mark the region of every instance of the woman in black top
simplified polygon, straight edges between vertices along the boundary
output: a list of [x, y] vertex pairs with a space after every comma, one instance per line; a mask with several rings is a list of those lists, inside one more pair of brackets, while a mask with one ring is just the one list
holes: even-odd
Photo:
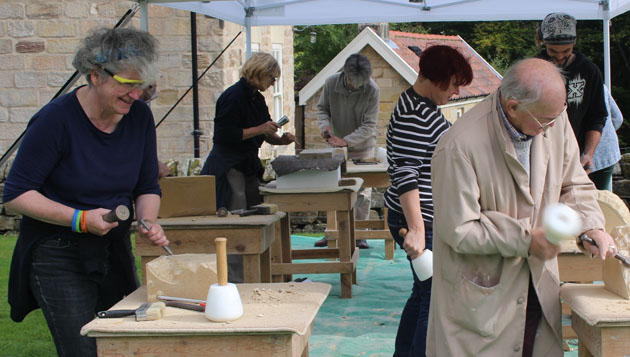
[[135, 235], [161, 246], [169, 244], [161, 227], [156, 223], [160, 202], [155, 126], [150, 109], [140, 98], [145, 88], [155, 82], [154, 64], [157, 59], [157, 40], [149, 33], [130, 28], [96, 29], [84, 39], [73, 60], [73, 65], [88, 83], [47, 104], [32, 117], [4, 187], [3, 201], [8, 208], [23, 215], [18, 240], [13, 254], [9, 284], [9, 298], [12, 319], [19, 322], [32, 310], [41, 308], [60, 356], [97, 356], [95, 338], [80, 335], [81, 327], [93, 319], [96, 312], [108, 309], [139, 286], [129, 237], [133, 214], [126, 221], [111, 223], [105, 221], [103, 216], [121, 204], [135, 210], [136, 217], [151, 223], [150, 231], [140, 227]]
[[[439, 139], [451, 125], [444, 117], [437, 106], [446, 104], [451, 96], [459, 93], [459, 87], [472, 83], [473, 75], [469, 62], [455, 49], [442, 44], [425, 49], [420, 56], [418, 77], [414, 85], [402, 93], [392, 114], [388, 127], [386, 139], [388, 164], [388, 173], [392, 184], [385, 193], [385, 204], [389, 208], [388, 221], [390, 232], [396, 241], [406, 252], [410, 261], [421, 255], [424, 249], [432, 249], [432, 234], [433, 206], [431, 188], [431, 158]], [[414, 282], [412, 292], [403, 310], [396, 339], [394, 356], [424, 356], [425, 352], [431, 287], [431, 279], [420, 282], [412, 268]], [[401, 228], [409, 229], [407, 234], [404, 238], [398, 233]]]
[[217, 207], [226, 207], [231, 210], [247, 208], [262, 201], [258, 191], [259, 181], [265, 170], [258, 157], [258, 150], [264, 141], [276, 145], [287, 145], [296, 141], [292, 133], [284, 133], [281, 137], [275, 133], [281, 126], [271, 120], [268, 108], [261, 93], [272, 85], [280, 75], [280, 68], [276, 60], [270, 54], [258, 52], [252, 55], [240, 70], [241, 79], [222, 93], [217, 102], [214, 123], [213, 147], [200, 173], [216, 176], [216, 187]]

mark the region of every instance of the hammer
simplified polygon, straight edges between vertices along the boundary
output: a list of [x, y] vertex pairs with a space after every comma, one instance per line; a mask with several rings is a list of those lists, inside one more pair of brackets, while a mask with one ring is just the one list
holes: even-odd
[[242, 217], [252, 215], [270, 215], [275, 213], [279, 210], [276, 204], [260, 204], [252, 206], [248, 209], [242, 209], [231, 211], [231, 214], [238, 215]]
[[113, 210], [112, 210], [103, 216], [103, 220], [109, 223], [126, 221], [129, 217], [130, 216], [130, 212], [126, 205], [119, 205]]

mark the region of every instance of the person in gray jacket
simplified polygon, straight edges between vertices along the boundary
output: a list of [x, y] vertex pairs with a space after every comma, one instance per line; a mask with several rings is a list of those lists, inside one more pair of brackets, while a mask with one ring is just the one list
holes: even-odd
[[[380, 91], [375, 81], [371, 79], [371, 65], [367, 57], [357, 53], [351, 55], [347, 58], [342, 71], [333, 75], [326, 79], [317, 107], [318, 111], [317, 120], [322, 136], [331, 147], [347, 147], [349, 160], [359, 160], [374, 157], [376, 141], [376, 126], [378, 118]], [[363, 188], [359, 192], [355, 207], [355, 219], [365, 220], [369, 218], [371, 188]], [[370, 248], [365, 240], [357, 240], [357, 247], [362, 248]], [[315, 243], [315, 247], [322, 247], [327, 245], [327, 239], [323, 238]]]
[[602, 131], [602, 135], [593, 155], [593, 172], [589, 174], [589, 178], [593, 181], [597, 189], [612, 191], [612, 176], [615, 164], [620, 160], [621, 156], [618, 139], [616, 132], [621, 126], [623, 122], [623, 116], [620, 110], [610, 92], [606, 86], [604, 86], [604, 93], [606, 108], [609, 114]]

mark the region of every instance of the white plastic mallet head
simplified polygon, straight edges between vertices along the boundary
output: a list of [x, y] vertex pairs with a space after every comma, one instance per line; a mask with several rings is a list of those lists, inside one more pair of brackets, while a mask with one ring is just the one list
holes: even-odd
[[235, 320], [239, 318], [243, 315], [243, 308], [239, 293], [236, 284], [228, 283], [226, 244], [226, 238], [215, 238], [216, 249], [217, 273], [218, 283], [211, 285], [209, 289], [205, 311], [205, 315], [209, 320], [217, 322], [222, 322]]
[[567, 205], [559, 203], [546, 207], [543, 213], [543, 228], [548, 241], [556, 245], [560, 243], [560, 241], [568, 239], [574, 239], [580, 232], [582, 225], [580, 215]]

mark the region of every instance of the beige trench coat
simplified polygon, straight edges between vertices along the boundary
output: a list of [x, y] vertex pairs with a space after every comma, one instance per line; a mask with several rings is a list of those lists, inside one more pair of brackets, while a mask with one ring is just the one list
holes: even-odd
[[528, 254], [531, 229], [542, 225], [542, 211], [547, 205], [563, 201], [583, 216], [583, 231], [604, 227], [604, 218], [595, 199], [595, 188], [580, 165], [578, 146], [565, 111], [547, 132], [547, 138], [540, 134], [534, 138], [531, 147], [531, 183], [525, 170], [518, 160], [513, 145], [496, 109], [496, 92], [479, 104], [457, 122], [440, 140], [432, 160], [432, 180], [435, 209], [434, 232], [434, 270], [427, 342], [427, 356], [522, 356], [529, 279], [531, 275], [543, 312], [534, 348], [533, 356], [562, 356], [561, 331], [561, 313], [557, 259], [543, 261]]

